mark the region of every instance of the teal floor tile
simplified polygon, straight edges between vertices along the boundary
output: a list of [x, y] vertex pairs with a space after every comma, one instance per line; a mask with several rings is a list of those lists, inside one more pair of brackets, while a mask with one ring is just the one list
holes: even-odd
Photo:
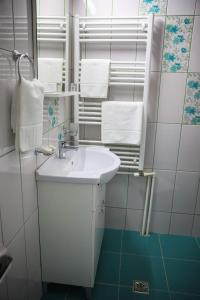
[[119, 268], [120, 258], [120, 254], [116, 253], [102, 252], [99, 259], [98, 267], [96, 277], [96, 282], [106, 283], [113, 284], [117, 284], [119, 280]]
[[163, 256], [168, 258], [189, 259], [196, 260], [200, 260], [200, 250], [194, 238], [190, 237], [183, 236], [163, 235], [160, 236], [161, 245], [163, 252]]
[[132, 292], [132, 288], [122, 287], [120, 287], [119, 300], [154, 300], [170, 300], [170, 298], [167, 292], [154, 291], [150, 291], [150, 295], [138, 294]]
[[197, 243], [200, 249], [200, 237], [199, 237], [197, 238], [196, 239]]
[[122, 230], [106, 229], [104, 233], [104, 236], [102, 246], [102, 251], [107, 251], [120, 252], [121, 248]]
[[171, 292], [175, 292], [193, 294], [200, 294], [200, 262], [196, 261], [185, 261], [170, 259], [164, 259], [169, 287]]
[[179, 294], [172, 293], [171, 296], [171, 300], [200, 300], [200, 296], [191, 295]]
[[92, 300], [117, 300], [118, 298], [118, 288], [116, 286], [112, 286], [104, 285], [95, 284], [95, 286], [92, 293]]
[[157, 289], [167, 291], [166, 279], [165, 276], [163, 264], [162, 259], [158, 257], [152, 257], [132, 255], [122, 255], [121, 267], [120, 280], [121, 285], [125, 285], [132, 286], [133, 282], [133, 280], [140, 280], [149, 281], [150, 287], [150, 289]]
[[160, 244], [159, 243], [158, 235], [154, 234], [153, 234], [148, 237], [142, 237], [139, 232], [129, 231], [125, 231], [123, 235], [122, 250], [123, 253], [131, 253], [140, 255], [155, 256], [161, 256]]

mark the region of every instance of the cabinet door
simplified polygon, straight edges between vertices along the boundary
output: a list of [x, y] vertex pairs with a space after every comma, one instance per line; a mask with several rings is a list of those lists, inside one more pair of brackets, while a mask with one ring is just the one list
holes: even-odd
[[98, 263], [101, 247], [104, 232], [105, 220], [105, 185], [102, 185], [97, 187], [96, 199], [96, 208], [94, 213], [94, 217], [95, 223], [94, 221], [95, 226], [94, 246], [94, 278], [95, 280], [96, 271]]
[[40, 230], [41, 246], [42, 268], [42, 275], [43, 281], [90, 287], [91, 285], [92, 248], [92, 220], [93, 214], [92, 210], [93, 198], [93, 192], [92, 185], [82, 184], [77, 185], [69, 184], [52, 183], [40, 182], [38, 187], [39, 199], [39, 208]]

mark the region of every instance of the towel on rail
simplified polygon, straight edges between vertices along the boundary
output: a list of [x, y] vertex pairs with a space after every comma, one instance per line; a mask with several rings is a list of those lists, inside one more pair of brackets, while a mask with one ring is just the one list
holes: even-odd
[[81, 97], [92, 98], [107, 98], [108, 88], [109, 79], [110, 67], [110, 60], [102, 59], [82, 59], [81, 62], [81, 68], [80, 89], [80, 95]]
[[15, 135], [15, 142], [16, 150], [23, 152], [29, 151], [41, 146], [42, 145], [43, 123], [43, 106], [44, 92], [44, 88], [40, 81], [36, 79], [29, 81], [22, 77], [20, 81], [16, 85], [14, 93], [13, 98], [11, 113], [11, 126]]
[[63, 59], [61, 58], [38, 58], [38, 79], [43, 83], [45, 88], [45, 92], [54, 92], [61, 91], [62, 87], [62, 81], [63, 63]]
[[127, 144], [140, 145], [141, 141], [143, 121], [143, 102], [135, 102], [113, 101], [103, 101], [102, 104], [102, 127], [101, 125], [102, 142], [106, 144]]

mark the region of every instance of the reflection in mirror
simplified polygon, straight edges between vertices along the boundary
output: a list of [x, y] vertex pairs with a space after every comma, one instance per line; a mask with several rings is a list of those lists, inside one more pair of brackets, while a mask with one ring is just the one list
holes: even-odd
[[[38, 67], [38, 79], [43, 83], [45, 91], [43, 123], [44, 144], [58, 146], [58, 142], [65, 139], [69, 128], [70, 118], [70, 98], [61, 96], [63, 92], [68, 91], [70, 84], [70, 77], [71, 71], [68, 63], [71, 61], [70, 52], [70, 44], [69, 37], [71, 28], [69, 24], [72, 17], [72, 12], [70, 15], [69, 6], [70, 1], [62, 0], [58, 2], [44, 0], [42, 1], [36, 0], [37, 8], [37, 55], [38, 59], [37, 63]], [[60, 94], [57, 97], [55, 93]]]

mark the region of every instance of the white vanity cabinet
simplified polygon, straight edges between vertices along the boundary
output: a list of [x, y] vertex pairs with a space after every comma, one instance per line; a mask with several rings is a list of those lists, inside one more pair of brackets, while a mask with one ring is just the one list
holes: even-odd
[[43, 282], [50, 282], [89, 287], [93, 287], [100, 252], [104, 229], [105, 209], [105, 184], [101, 185], [87, 184], [78, 184], [54, 182], [38, 181], [39, 212], [40, 239], [41, 247], [42, 275]]

